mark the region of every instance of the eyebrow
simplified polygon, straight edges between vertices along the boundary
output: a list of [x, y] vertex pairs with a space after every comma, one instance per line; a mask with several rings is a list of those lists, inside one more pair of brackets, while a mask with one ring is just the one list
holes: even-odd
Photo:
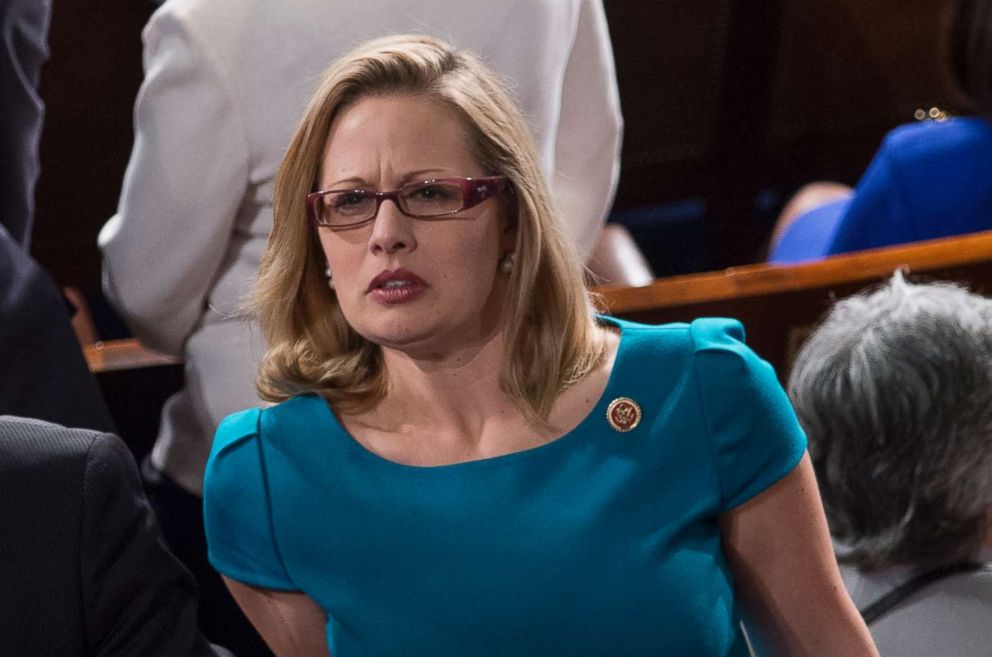
[[[412, 181], [424, 180], [423, 176], [434, 173], [443, 173], [447, 169], [439, 168], [428, 168], [412, 171], [407, 173], [400, 179], [399, 186], [402, 186]], [[368, 185], [367, 181], [363, 178], [359, 177], [350, 177], [333, 182], [325, 188], [330, 189], [343, 185], [354, 185], [360, 188]]]

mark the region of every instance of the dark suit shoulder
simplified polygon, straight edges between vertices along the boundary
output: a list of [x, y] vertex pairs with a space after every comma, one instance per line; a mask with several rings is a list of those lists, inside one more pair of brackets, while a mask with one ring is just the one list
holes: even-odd
[[81, 604], [82, 584], [79, 566], [82, 528], [84, 476], [91, 447], [103, 434], [87, 430], [69, 429], [48, 422], [0, 416], [0, 532], [0, 579], [4, 584], [0, 589], [0, 654], [61, 656], [81, 654], [86, 642]]
[[0, 361], [5, 369], [0, 379], [0, 415], [9, 414], [43, 419], [71, 426], [113, 431], [114, 424], [105, 406], [96, 380], [89, 371], [77, 338], [70, 324], [70, 313], [66, 302], [53, 281], [37, 264], [4, 233], [0, 232]]
[[46, 470], [53, 467], [59, 467], [84, 468], [89, 453], [94, 442], [119, 440], [116, 436], [86, 429], [70, 428], [40, 420], [10, 416], [0, 416], [0, 468], [15, 467], [34, 470]]
[[87, 641], [93, 656], [112, 655], [116, 657], [151, 657], [196, 656], [212, 654], [208, 645], [198, 632], [196, 588], [193, 578], [165, 546], [153, 514], [143, 493], [139, 473], [130, 452], [120, 439], [110, 434], [96, 434], [87, 453], [83, 482], [83, 509], [80, 554], [82, 573], [82, 595]]

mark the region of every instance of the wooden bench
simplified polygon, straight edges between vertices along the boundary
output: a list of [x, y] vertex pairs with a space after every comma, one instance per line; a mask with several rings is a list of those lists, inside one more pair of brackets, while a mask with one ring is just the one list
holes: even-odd
[[731, 268], [721, 271], [661, 279], [648, 286], [636, 288], [597, 288], [610, 313], [621, 318], [648, 323], [686, 321], [705, 316], [737, 317], [745, 325], [749, 346], [774, 365], [782, 380], [786, 377], [795, 350], [835, 299], [842, 298], [887, 278], [899, 269], [922, 279], [938, 279], [962, 282], [977, 292], [992, 294], [992, 230], [967, 236], [948, 238], [833, 257], [814, 263], [790, 266], [759, 264]]

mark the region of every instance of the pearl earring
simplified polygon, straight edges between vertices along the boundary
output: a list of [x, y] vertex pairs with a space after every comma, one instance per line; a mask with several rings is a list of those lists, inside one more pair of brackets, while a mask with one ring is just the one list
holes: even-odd
[[500, 272], [507, 275], [511, 273], [514, 265], [515, 256], [513, 252], [509, 252], [500, 259], [498, 266]]
[[333, 291], [335, 288], [330, 267], [328, 266], [325, 270], [325, 274], [327, 278], [327, 282], [328, 286]]

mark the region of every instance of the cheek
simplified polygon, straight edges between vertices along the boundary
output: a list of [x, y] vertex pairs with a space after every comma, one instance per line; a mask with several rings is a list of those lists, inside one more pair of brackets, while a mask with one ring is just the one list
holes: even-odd
[[332, 271], [336, 274], [340, 272], [342, 276], [356, 266], [364, 253], [367, 237], [363, 240], [361, 235], [354, 234], [362, 231], [333, 233], [322, 230], [319, 235], [320, 244], [325, 258]]
[[501, 251], [496, 231], [488, 231], [483, 235], [476, 234], [452, 241], [445, 257], [436, 259], [437, 265], [443, 268], [441, 272], [444, 279], [455, 283], [466, 291], [469, 296], [474, 297], [487, 294], [492, 287], [497, 276], [498, 260]]

